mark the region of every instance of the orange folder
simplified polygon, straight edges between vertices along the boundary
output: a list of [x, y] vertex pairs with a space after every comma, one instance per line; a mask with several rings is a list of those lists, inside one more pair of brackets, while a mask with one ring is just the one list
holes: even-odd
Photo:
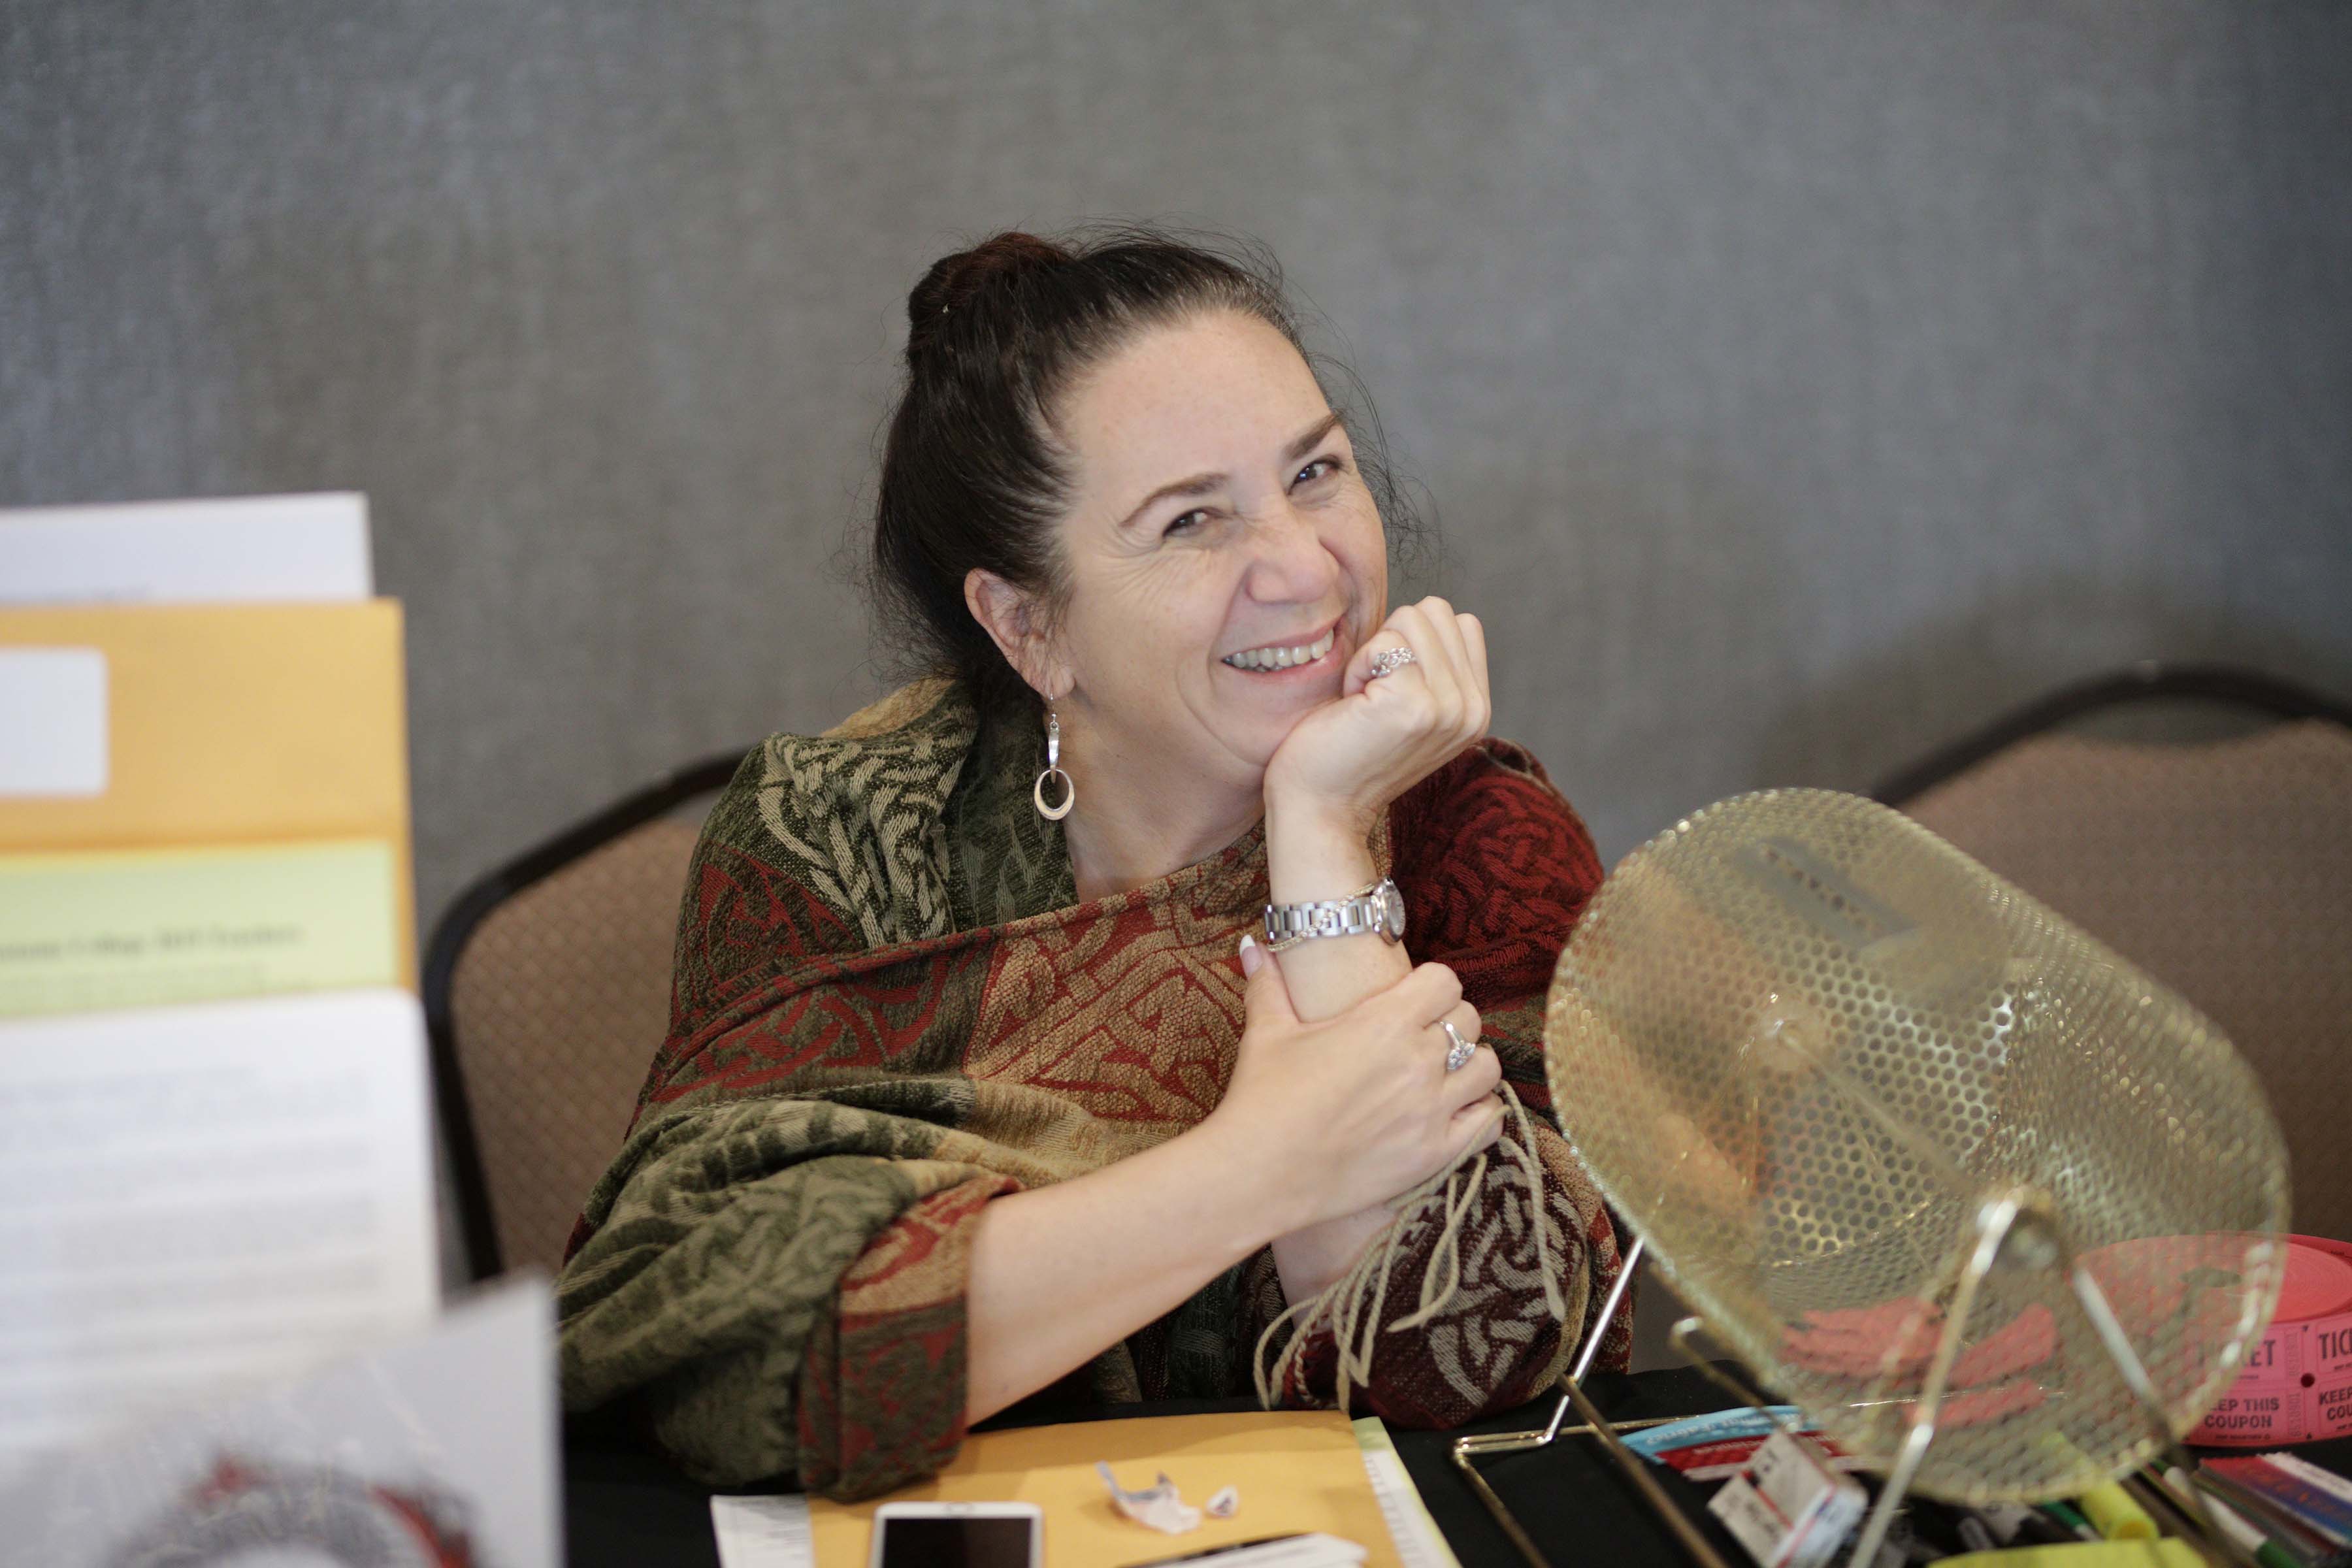
[[[1367, 1548], [1366, 1568], [1400, 1568], [1401, 1563], [1348, 1418], [1336, 1411], [1286, 1411], [1119, 1419], [969, 1435], [952, 1462], [929, 1480], [856, 1505], [809, 1500], [816, 1568], [860, 1568], [866, 1563], [874, 1510], [887, 1501], [1027, 1501], [1041, 1505], [1045, 1517], [1045, 1560], [1057, 1568], [1114, 1568], [1269, 1535], [1320, 1531]], [[1232, 1519], [1207, 1519], [1197, 1531], [1179, 1536], [1163, 1535], [1118, 1514], [1094, 1465], [1108, 1462], [1125, 1485], [1145, 1488], [1162, 1471], [1178, 1484], [1183, 1500], [1197, 1506], [1225, 1485], [1238, 1487], [1241, 1508]]]
[[402, 975], [415, 988], [414, 919], [401, 605], [394, 600], [355, 602], [30, 608], [0, 611], [0, 647], [96, 649], [106, 660], [108, 760], [104, 790], [89, 795], [0, 795], [0, 853], [378, 839], [393, 846]]

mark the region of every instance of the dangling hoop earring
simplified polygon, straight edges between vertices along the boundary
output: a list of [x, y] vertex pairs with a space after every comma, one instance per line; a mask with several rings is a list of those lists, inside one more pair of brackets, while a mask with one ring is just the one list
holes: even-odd
[[[1049, 709], [1047, 733], [1047, 766], [1038, 776], [1033, 787], [1033, 801], [1037, 811], [1047, 821], [1059, 821], [1069, 814], [1075, 803], [1075, 784], [1069, 774], [1059, 767], [1059, 728], [1057, 716]], [[1047, 778], [1058, 776], [1061, 782], [1062, 798], [1058, 805], [1048, 806], [1044, 793]]]

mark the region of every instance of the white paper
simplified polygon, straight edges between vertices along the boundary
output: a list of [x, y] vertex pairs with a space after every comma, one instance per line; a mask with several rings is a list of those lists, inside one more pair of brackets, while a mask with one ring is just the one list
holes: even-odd
[[1201, 1509], [1183, 1502], [1178, 1486], [1163, 1472], [1159, 1473], [1152, 1487], [1132, 1490], [1121, 1485], [1107, 1461], [1097, 1461], [1096, 1467], [1118, 1511], [1136, 1522], [1171, 1535], [1187, 1533], [1200, 1527], [1203, 1517]]
[[713, 1496], [709, 1503], [720, 1568], [814, 1568], [815, 1561], [813, 1528], [806, 1496], [799, 1494], [764, 1496]]
[[1204, 1548], [1198, 1568], [1354, 1568], [1367, 1561], [1369, 1550], [1357, 1543], [1319, 1532], [1268, 1540], [1257, 1544], [1241, 1543], [1220, 1548]]
[[366, 990], [0, 1023], [0, 1474], [27, 1455], [310, 1368], [338, 1355], [424, 1328], [438, 1304], [423, 1026], [416, 1001], [404, 991]]
[[0, 510], [0, 605], [150, 604], [363, 599], [373, 593], [366, 498], [356, 491]]
[[110, 766], [108, 670], [104, 653], [96, 647], [0, 647], [0, 796], [97, 796], [106, 790]]
[[1820, 1448], [1804, 1437], [1781, 1430], [1766, 1438], [1742, 1472], [1721, 1485], [1706, 1506], [1764, 1568], [1822, 1568], [1860, 1519], [1866, 1500], [1859, 1483], [1832, 1470]]
[[[68, 1453], [47, 1456], [0, 1486], [0, 1568], [119, 1568], [129, 1563], [471, 1563], [484, 1568], [554, 1568], [561, 1555], [551, 1301], [544, 1280], [526, 1279], [499, 1288], [449, 1313], [426, 1335], [344, 1361], [294, 1384]], [[462, 1537], [462, 1556], [445, 1549]]]

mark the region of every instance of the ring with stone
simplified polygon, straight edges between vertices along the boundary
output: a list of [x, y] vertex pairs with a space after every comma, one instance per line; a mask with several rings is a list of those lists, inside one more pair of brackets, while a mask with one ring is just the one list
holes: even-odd
[[1401, 646], [1378, 651], [1372, 659], [1368, 679], [1376, 679], [1387, 677], [1404, 666], [1417, 662], [1417, 657], [1410, 647]]
[[1451, 1020], [1441, 1020], [1441, 1026], [1451, 1042], [1445, 1060], [1445, 1070], [1450, 1073], [1459, 1070], [1469, 1063], [1476, 1049], [1475, 1042], [1464, 1039]]

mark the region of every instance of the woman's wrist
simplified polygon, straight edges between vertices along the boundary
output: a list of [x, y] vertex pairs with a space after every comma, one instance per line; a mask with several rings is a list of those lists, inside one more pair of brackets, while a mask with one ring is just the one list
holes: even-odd
[[1377, 875], [1369, 843], [1370, 823], [1352, 820], [1350, 815], [1325, 805], [1292, 802], [1270, 794], [1266, 805], [1266, 836], [1270, 898], [1279, 904], [1342, 898], [1358, 891]]
[[1348, 1272], [1370, 1239], [1383, 1230], [1396, 1215], [1393, 1205], [1381, 1205], [1318, 1220], [1276, 1237], [1271, 1245], [1286, 1299], [1295, 1302], [1319, 1293]]
[[1290, 1233], [1312, 1226], [1321, 1215], [1315, 1199], [1316, 1171], [1288, 1169], [1286, 1142], [1244, 1125], [1226, 1106], [1221, 1105], [1201, 1122], [1164, 1146], [1197, 1164], [1198, 1184], [1186, 1184], [1196, 1194], [1211, 1194], [1213, 1203], [1229, 1194], [1235, 1198], [1234, 1219], [1237, 1236], [1245, 1237], [1242, 1257]]

